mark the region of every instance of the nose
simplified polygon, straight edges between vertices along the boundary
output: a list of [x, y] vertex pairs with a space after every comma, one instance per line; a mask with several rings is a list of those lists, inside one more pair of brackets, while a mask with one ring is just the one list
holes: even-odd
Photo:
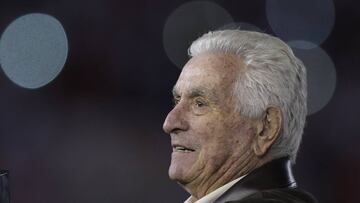
[[179, 104], [178, 104], [169, 112], [163, 124], [163, 130], [168, 134], [173, 133], [177, 133], [182, 131], [186, 131], [189, 127], [188, 120], [187, 122], [186, 116], [186, 112], [184, 108]]

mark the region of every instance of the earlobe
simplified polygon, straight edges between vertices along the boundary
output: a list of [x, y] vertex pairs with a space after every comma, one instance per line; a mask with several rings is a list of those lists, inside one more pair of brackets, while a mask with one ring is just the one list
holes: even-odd
[[260, 157], [265, 155], [270, 148], [271, 146], [277, 138], [279, 136], [282, 124], [282, 113], [280, 108], [275, 106], [271, 106], [266, 109], [264, 116], [258, 121], [256, 128], [256, 133], [252, 147], [255, 154], [256, 155]]

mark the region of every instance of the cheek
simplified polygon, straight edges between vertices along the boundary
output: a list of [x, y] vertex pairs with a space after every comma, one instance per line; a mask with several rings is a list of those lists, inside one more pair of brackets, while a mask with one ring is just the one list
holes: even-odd
[[220, 130], [216, 123], [211, 122], [207, 122], [203, 124], [203, 128], [201, 129], [199, 129], [199, 140], [203, 146], [204, 147], [208, 146], [209, 147], [214, 147], [213, 145], [218, 142], [216, 141], [221, 139], [221, 128]]
[[206, 138], [203, 142], [208, 142], [208, 149], [212, 152], [225, 156], [231, 154], [241, 153], [251, 145], [252, 139], [252, 134], [253, 130], [249, 124], [244, 122], [237, 122], [236, 124], [229, 122], [219, 122], [208, 127], [211, 136]]
[[210, 118], [204, 119], [193, 120], [192, 124], [194, 139], [200, 146], [202, 150], [207, 152], [202, 156], [206, 156], [209, 158], [219, 155], [225, 156], [240, 147], [240, 149], [244, 145], [248, 145], [251, 136], [251, 126], [244, 121], [239, 121], [235, 122], [236, 119], [229, 116], [221, 116], [221, 114], [217, 114], [217, 115]]
[[213, 132], [216, 128], [213, 121], [209, 121], [211, 120], [204, 118], [206, 117], [199, 116], [191, 121], [191, 129], [193, 136], [195, 136], [201, 141], [206, 141], [212, 137]]
[[209, 172], [210, 173], [214, 170], [218, 170], [231, 156], [232, 152], [232, 148], [233, 147], [229, 146], [228, 140], [224, 139], [220, 137], [211, 137], [213, 138], [208, 138], [203, 144], [201, 150], [201, 152], [199, 158], [200, 163], [204, 166], [205, 170]]
[[232, 137], [228, 135], [227, 129], [224, 129], [222, 124], [220, 122], [218, 123], [209, 122], [205, 124], [206, 128], [203, 132], [202, 136], [200, 136], [200, 141], [202, 149], [203, 149], [208, 157], [208, 158], [225, 156], [225, 155], [229, 150], [230, 144], [234, 141]]

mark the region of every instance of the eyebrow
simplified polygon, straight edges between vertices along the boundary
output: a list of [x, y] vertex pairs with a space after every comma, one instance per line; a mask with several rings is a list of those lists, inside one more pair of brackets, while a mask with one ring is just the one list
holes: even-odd
[[[189, 98], [192, 98], [199, 97], [199, 96], [208, 98], [214, 101], [216, 101], [218, 100], [216, 96], [213, 91], [212, 91], [208, 88], [203, 87], [200, 87], [191, 89], [190, 90]], [[176, 97], [180, 96], [179, 92], [177, 91], [175, 85], [172, 90], [172, 93], [174, 97]]]

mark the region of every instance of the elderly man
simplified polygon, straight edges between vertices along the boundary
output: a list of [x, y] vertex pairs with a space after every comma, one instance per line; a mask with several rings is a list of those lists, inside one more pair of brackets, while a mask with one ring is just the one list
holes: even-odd
[[300, 144], [307, 112], [306, 103], [306, 70], [301, 61], [294, 56], [290, 48], [283, 42], [277, 38], [262, 33], [234, 30], [225, 30], [207, 33], [192, 43], [189, 49], [189, 54], [191, 58], [184, 67], [173, 90], [174, 106], [163, 124], [164, 131], [170, 135], [173, 152], [169, 169], [169, 175], [171, 179], [177, 181], [191, 196], [185, 203], [212, 203], [235, 202], [248, 203], [252, 202], [273, 203], [293, 203], [297, 202], [306, 203], [315, 202], [311, 195], [298, 188], [291, 170], [291, 165], [295, 162], [296, 154]]

